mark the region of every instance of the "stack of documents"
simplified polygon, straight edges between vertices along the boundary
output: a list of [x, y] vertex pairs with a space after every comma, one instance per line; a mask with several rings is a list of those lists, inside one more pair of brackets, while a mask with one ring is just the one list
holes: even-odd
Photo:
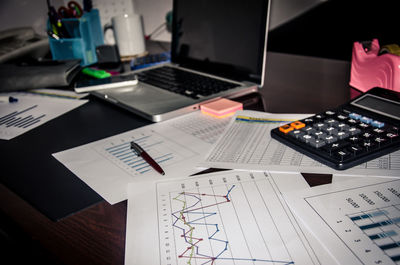
[[[128, 207], [125, 264], [399, 264], [400, 255], [400, 152], [395, 152], [351, 169], [338, 172], [315, 161], [270, 138], [271, 129], [294, 120], [298, 120], [309, 115], [289, 114], [274, 114], [251, 111], [238, 111], [234, 116], [220, 119], [196, 112], [178, 118], [147, 126], [54, 154], [56, 158], [111, 204], [128, 199]], [[299, 172], [335, 174], [333, 184], [310, 188]], [[129, 148], [131, 140], [137, 143], [165, 170], [165, 175], [161, 175]], [[206, 168], [217, 168], [230, 169], [217, 173], [192, 175]]]

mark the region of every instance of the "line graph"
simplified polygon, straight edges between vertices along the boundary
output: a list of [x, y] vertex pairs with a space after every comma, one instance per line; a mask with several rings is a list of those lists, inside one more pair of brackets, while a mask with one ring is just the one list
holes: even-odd
[[[174, 228], [181, 230], [181, 236], [188, 245], [178, 257], [179, 258], [186, 259], [186, 264], [191, 264], [195, 261], [199, 260], [201, 264], [214, 264], [216, 261], [223, 260], [255, 262], [282, 264], [295, 264], [291, 261], [281, 261], [252, 258], [234, 257], [224, 257], [224, 253], [229, 251], [229, 241], [225, 240], [219, 227], [219, 223], [208, 223], [208, 219], [219, 213], [206, 210], [209, 208], [222, 204], [231, 202], [229, 195], [235, 185], [232, 185], [228, 190], [227, 195], [217, 195], [202, 193], [183, 192], [173, 199], [182, 203], [182, 209], [171, 214], [176, 219], [173, 223]], [[216, 251], [211, 256], [207, 254], [203, 254], [201, 244], [205, 239], [210, 241]], [[206, 227], [209, 236], [207, 238], [197, 237], [194, 236], [196, 227]], [[204, 205], [200, 206], [202, 199], [207, 196], [212, 197], [217, 201], [209, 205]], [[187, 200], [193, 199], [193, 203], [188, 205]]]
[[308, 244], [300, 234], [294, 220], [289, 211], [285, 209], [283, 200], [277, 192], [267, 174], [261, 173], [237, 172], [226, 175], [215, 175], [176, 182], [161, 182], [157, 184], [158, 217], [160, 256], [161, 264], [217, 265], [238, 264], [312, 264], [319, 263]]

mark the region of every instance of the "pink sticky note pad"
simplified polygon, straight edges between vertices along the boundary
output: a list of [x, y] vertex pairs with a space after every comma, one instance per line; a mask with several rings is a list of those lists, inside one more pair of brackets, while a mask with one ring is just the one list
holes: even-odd
[[201, 111], [206, 114], [216, 117], [221, 118], [229, 116], [234, 114], [237, 110], [241, 110], [243, 109], [243, 105], [242, 103], [233, 101], [228, 99], [223, 98], [212, 102], [201, 105], [200, 106]]

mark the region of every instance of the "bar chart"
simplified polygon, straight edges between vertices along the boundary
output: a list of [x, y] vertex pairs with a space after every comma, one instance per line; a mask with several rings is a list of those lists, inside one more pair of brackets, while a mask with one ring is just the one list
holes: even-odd
[[165, 167], [196, 155], [195, 153], [181, 145], [176, 141], [172, 141], [157, 133], [148, 131], [140, 134], [133, 134], [118, 138], [114, 138], [95, 146], [94, 149], [110, 161], [131, 175], [141, 175], [154, 170], [151, 166], [133, 151], [130, 148], [130, 142], [133, 141], [139, 145], [163, 168]]
[[0, 118], [0, 126], [12, 127], [27, 128], [32, 125], [42, 120], [40, 119], [46, 116], [46, 114], [42, 114], [38, 116], [29, 115], [23, 114], [38, 107], [38, 105], [34, 105], [32, 106], [27, 108], [20, 111], [14, 111], [1, 117]]
[[365, 212], [361, 212], [348, 216], [361, 231], [375, 244], [394, 262], [400, 262], [400, 226], [399, 228], [400, 220], [400, 204], [399, 204], [373, 210]]
[[[303, 199], [310, 209], [300, 208], [296, 210], [306, 222], [310, 222], [314, 224], [323, 224], [321, 229], [316, 229], [317, 225], [313, 225], [314, 231], [319, 238], [330, 250], [335, 251], [337, 248], [337, 259], [348, 264], [349, 260], [343, 260], [345, 253], [354, 258], [352, 265], [356, 260], [361, 264], [400, 264], [400, 180], [394, 180], [392, 181], [384, 181], [373, 184], [361, 186], [355, 182], [356, 187], [351, 187], [350, 182], [338, 189], [336, 187], [326, 188], [321, 187], [315, 191], [315, 194], [309, 194]], [[339, 251], [338, 244], [342, 245], [343, 249]], [[313, 213], [307, 211], [311, 209]]]
[[18, 92], [13, 93], [1, 93], [5, 96], [12, 96], [18, 99], [18, 102], [0, 104], [0, 139], [8, 140], [20, 135], [41, 125], [83, 104], [87, 102], [86, 100], [75, 100], [38, 95], [30, 93]]

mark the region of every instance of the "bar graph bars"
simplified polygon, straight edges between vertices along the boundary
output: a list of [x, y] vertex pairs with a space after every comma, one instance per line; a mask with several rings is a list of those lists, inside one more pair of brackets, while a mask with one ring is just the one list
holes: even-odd
[[74, 109], [86, 103], [88, 100], [77, 100], [40, 95], [28, 92], [15, 92], [11, 93], [1, 93], [1, 96], [9, 97], [10, 96], [17, 98], [18, 102], [0, 104], [0, 139], [5, 140], [9, 140], [21, 135]]
[[400, 262], [400, 204], [391, 205], [391, 206], [353, 214], [348, 216], [353, 223], [360, 228], [362, 232], [388, 256], [393, 262], [398, 263]]
[[[124, 143], [113, 146], [105, 149], [107, 152], [123, 163], [137, 172], [141, 174], [152, 170], [151, 166], [139, 156], [130, 149], [130, 142], [124, 142]], [[145, 136], [135, 140], [136, 143], [146, 150], [150, 150], [154, 147], [163, 143], [162, 141], [152, 142], [148, 141], [151, 136]], [[161, 154], [152, 158], [157, 162], [160, 166], [169, 160], [173, 159], [173, 154], [169, 152], [170, 153]]]
[[21, 128], [27, 128], [41, 121], [41, 119], [45, 117], [46, 115], [47, 114], [43, 114], [38, 116], [28, 115], [26, 115], [26, 113], [38, 107], [38, 105], [34, 105], [19, 111], [14, 111], [5, 115], [1, 117], [0, 118], [0, 126], [4, 126], [8, 128], [10, 127]]
[[[400, 179], [390, 180], [369, 179], [362, 182], [356, 180], [333, 184], [329, 187], [319, 186], [303, 197], [307, 207], [303, 208], [299, 207], [295, 210], [305, 222], [313, 222], [316, 235], [340, 264], [400, 264]], [[297, 204], [290, 200], [289, 204]]]
[[122, 136], [120, 138], [116, 137], [105, 141], [93, 147], [96, 151], [113, 163], [131, 175], [141, 175], [150, 172], [154, 172], [154, 169], [144, 160], [133, 151], [130, 149], [130, 142], [133, 141], [143, 148], [164, 170], [167, 166], [192, 157], [196, 155], [193, 151], [183, 146], [178, 142], [164, 136], [153, 131], [145, 131], [145, 132]]

